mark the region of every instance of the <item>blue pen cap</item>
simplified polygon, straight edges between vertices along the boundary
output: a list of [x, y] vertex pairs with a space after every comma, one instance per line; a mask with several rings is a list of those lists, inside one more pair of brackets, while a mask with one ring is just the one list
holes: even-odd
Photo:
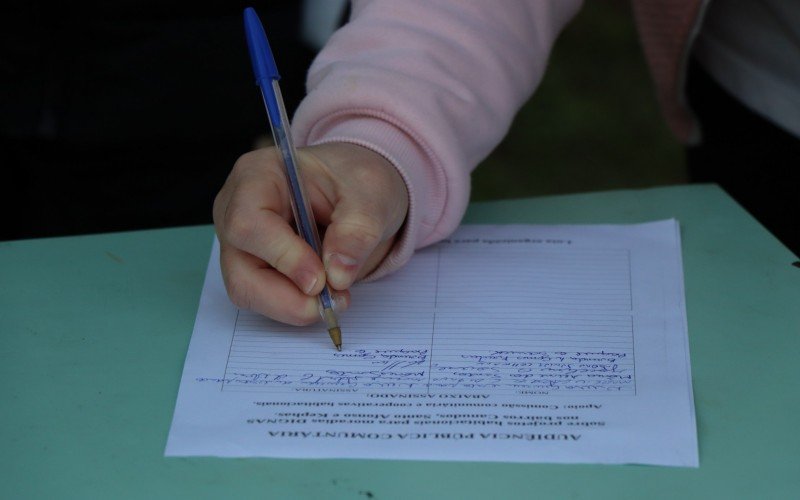
[[271, 80], [280, 79], [276, 64], [261, 22], [256, 12], [251, 6], [244, 10], [244, 22], [246, 38], [253, 68], [256, 79], [256, 84], [260, 85], [267, 80]]

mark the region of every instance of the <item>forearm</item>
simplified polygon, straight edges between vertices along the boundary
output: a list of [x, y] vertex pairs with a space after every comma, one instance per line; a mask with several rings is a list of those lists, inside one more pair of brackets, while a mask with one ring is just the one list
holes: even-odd
[[469, 172], [500, 142], [520, 105], [525, 102], [541, 79], [551, 47], [561, 28], [578, 9], [579, 0], [505, 0], [498, 2], [455, 0], [355, 0], [351, 22], [336, 33], [309, 70], [308, 95], [295, 116], [294, 127], [298, 145], [336, 141], [355, 142], [381, 153], [397, 167], [408, 187], [410, 206], [403, 235], [379, 273], [400, 266], [415, 249], [446, 237], [458, 224], [469, 200]]

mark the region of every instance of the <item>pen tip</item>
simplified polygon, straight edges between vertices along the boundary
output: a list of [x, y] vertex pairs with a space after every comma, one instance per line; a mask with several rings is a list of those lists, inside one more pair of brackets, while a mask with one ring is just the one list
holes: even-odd
[[338, 351], [341, 351], [342, 339], [341, 331], [339, 327], [333, 327], [328, 330], [331, 339], [334, 345]]

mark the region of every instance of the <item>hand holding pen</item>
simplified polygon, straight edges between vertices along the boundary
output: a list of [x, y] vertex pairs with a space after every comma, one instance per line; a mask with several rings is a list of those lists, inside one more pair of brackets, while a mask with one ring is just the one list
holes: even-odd
[[392, 247], [395, 235], [403, 223], [408, 207], [406, 186], [393, 165], [377, 153], [354, 144], [336, 143], [297, 149], [296, 165], [301, 174], [306, 199], [318, 225], [325, 228], [319, 252], [292, 228], [291, 192], [284, 169], [284, 158], [279, 149], [271, 148], [248, 153], [238, 160], [214, 203], [214, 221], [221, 245], [221, 265], [228, 294], [238, 307], [253, 310], [276, 320], [297, 325], [310, 324], [320, 319], [318, 298], [327, 283], [331, 288], [337, 311], [343, 310], [349, 301], [347, 290], [355, 280], [375, 268]]

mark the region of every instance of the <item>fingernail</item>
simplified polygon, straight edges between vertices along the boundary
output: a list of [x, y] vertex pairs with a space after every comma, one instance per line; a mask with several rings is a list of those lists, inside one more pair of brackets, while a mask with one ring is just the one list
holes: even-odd
[[326, 260], [326, 269], [328, 280], [334, 287], [339, 289], [347, 287], [352, 280], [352, 278], [357, 271], [357, 260], [351, 257], [337, 253], [331, 253]]
[[319, 279], [316, 273], [309, 271], [301, 271], [298, 278], [298, 284], [301, 288], [305, 294], [310, 294]]
[[338, 312], [342, 312], [346, 310], [348, 306], [347, 300], [346, 300], [345, 296], [341, 295], [333, 295], [334, 303], [334, 310]]
[[351, 257], [338, 253], [333, 253], [329, 255], [328, 260], [329, 262], [339, 264], [343, 266], [354, 266], [357, 264], [357, 260]]

